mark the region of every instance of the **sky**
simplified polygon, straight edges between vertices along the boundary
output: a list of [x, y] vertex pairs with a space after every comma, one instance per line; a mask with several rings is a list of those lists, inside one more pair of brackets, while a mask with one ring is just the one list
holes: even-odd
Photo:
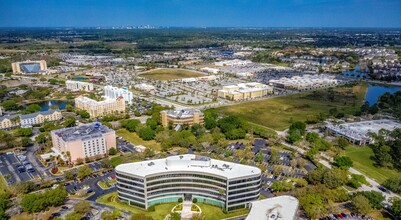
[[144, 25], [178, 27], [397, 27], [401, 27], [401, 0], [0, 0], [0, 27], [88, 27], [133, 26]]

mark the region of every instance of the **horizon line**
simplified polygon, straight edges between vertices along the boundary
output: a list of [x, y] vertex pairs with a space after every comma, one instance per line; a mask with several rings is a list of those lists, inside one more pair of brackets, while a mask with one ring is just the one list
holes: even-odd
[[[155, 26], [147, 24], [143, 25], [125, 25], [103, 26], [0, 26], [1, 29], [14, 28], [45, 28], [49, 29], [54, 28], [68, 28], [85, 29], [100, 28], [104, 29], [117, 28], [122, 28], [131, 27], [135, 28], [149, 26], [149, 29], [156, 28], [164, 29], [171, 28], [191, 28], [204, 29], [211, 28], [209, 29], [216, 28], [222, 28], [245, 29], [257, 29], [278, 28], [282, 28], [305, 29], [309, 28], [320, 29], [331, 29], [335, 28], [352, 29], [352, 28], [359, 29], [401, 29], [401, 27], [385, 27], [363, 26], [258, 26], [202, 26]], [[131, 29], [126, 29], [129, 30]]]

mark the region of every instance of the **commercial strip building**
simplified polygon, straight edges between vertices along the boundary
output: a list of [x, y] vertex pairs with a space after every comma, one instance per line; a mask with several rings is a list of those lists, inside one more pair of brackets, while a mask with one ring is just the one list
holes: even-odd
[[6, 130], [20, 127], [24, 127], [24, 128], [33, 126], [34, 125], [42, 124], [47, 121], [51, 122], [53, 121], [57, 121], [62, 119], [62, 115], [60, 111], [54, 110], [47, 110], [49, 111], [35, 112], [37, 113], [27, 114], [20, 114], [0, 117], [0, 129]]
[[213, 63], [216, 65], [214, 66], [221, 66], [219, 67], [228, 66], [243, 66], [248, 65], [252, 63], [252, 61], [248, 60], [243, 60], [236, 59], [232, 60], [226, 60]]
[[207, 81], [213, 81], [217, 79], [217, 78], [219, 78], [214, 75], [207, 75], [209, 76], [194, 77], [188, 78], [184, 78], [180, 80], [181, 82], [186, 83], [192, 83], [200, 81], [206, 82]]
[[130, 91], [125, 87], [121, 88], [110, 86], [105, 86], [104, 89], [105, 97], [108, 99], [116, 99], [120, 97], [122, 97], [127, 104], [132, 104], [133, 102], [133, 93]]
[[249, 83], [241, 83], [237, 85], [231, 85], [225, 86], [220, 90], [218, 90], [218, 97], [223, 98], [234, 101], [241, 100], [257, 98], [265, 96], [269, 94], [273, 93], [273, 88], [264, 84], [253, 82]]
[[77, 81], [67, 80], [66, 83], [66, 88], [73, 91], [92, 91], [94, 90], [94, 86], [93, 83]]
[[277, 196], [279, 197], [274, 197], [262, 200], [252, 202], [250, 206], [250, 211], [248, 215], [245, 220], [294, 220], [298, 219], [297, 213], [299, 206], [299, 201], [295, 197], [289, 196]]
[[155, 87], [152, 85], [144, 83], [140, 83], [142, 84], [138, 84], [134, 86], [135, 89], [143, 91], [151, 91], [155, 90]]
[[125, 113], [125, 102], [123, 98], [119, 97], [115, 99], [108, 99], [101, 101], [97, 101], [84, 96], [80, 96], [76, 98], [75, 99], [75, 107], [79, 109], [85, 110], [89, 113], [91, 118], [93, 118], [114, 114], [118, 114]]
[[118, 196], [120, 200], [126, 201], [131, 205], [147, 208], [160, 203], [177, 202], [179, 198], [191, 201], [196, 198], [198, 202], [203, 202], [222, 207], [226, 210], [232, 210], [240, 208], [248, 207], [251, 202], [255, 201], [259, 198], [261, 171], [259, 168], [235, 163], [211, 159], [207, 157], [190, 154], [171, 156], [164, 159], [160, 159], [124, 164], [120, 165], [115, 168], [117, 180], [117, 186]]
[[398, 128], [401, 128], [401, 124], [395, 121], [384, 119], [382, 120], [374, 120], [358, 122], [351, 123], [337, 124], [331, 124], [326, 125], [326, 129], [331, 135], [344, 137], [351, 143], [358, 145], [363, 145], [367, 144], [372, 143], [373, 139], [370, 137], [369, 133], [378, 133], [382, 129], [392, 131]]
[[28, 60], [29, 61], [20, 62], [16, 62], [12, 63], [12, 69], [14, 74], [46, 74], [47, 72], [47, 65], [45, 60], [36, 61], [32, 61]]
[[204, 67], [200, 69], [200, 71], [211, 74], [217, 74], [221, 71], [219, 69], [215, 68], [208, 67]]
[[54, 110], [47, 110], [49, 111], [38, 112], [30, 114], [22, 115], [20, 115], [20, 122], [22, 127], [30, 127], [37, 124], [43, 124], [43, 123], [48, 121], [49, 122], [57, 121], [62, 119], [62, 115], [60, 111]]
[[278, 80], [269, 80], [269, 85], [280, 88], [302, 90], [314, 88], [319, 88], [327, 86], [337, 85], [339, 82], [339, 80], [335, 79], [335, 76], [327, 75], [326, 74], [314, 75], [313, 75], [306, 74], [301, 77], [302, 76], [294, 76], [290, 78], [283, 77]]
[[92, 158], [103, 157], [107, 155], [109, 149], [116, 148], [116, 138], [115, 131], [103, 125], [98, 122], [95, 122], [74, 127], [60, 129], [51, 131], [51, 135], [53, 147], [53, 151], [60, 155], [65, 154], [66, 156], [66, 152], [69, 152], [70, 156], [70, 162], [75, 163], [78, 158], [83, 159], [87, 157]]
[[182, 110], [165, 110], [160, 112], [162, 125], [165, 127], [169, 126], [169, 124], [173, 125], [173, 126], [186, 124], [189, 125], [198, 124], [202, 125], [204, 122], [204, 113], [197, 109], [184, 109]]

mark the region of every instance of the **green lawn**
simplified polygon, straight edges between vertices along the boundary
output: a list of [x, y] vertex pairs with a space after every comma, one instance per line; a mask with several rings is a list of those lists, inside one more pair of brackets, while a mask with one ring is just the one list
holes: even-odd
[[149, 71], [142, 74], [140, 76], [153, 80], [170, 80], [195, 77], [205, 76], [206, 74], [200, 72], [182, 69], [157, 69], [155, 70]]
[[202, 203], [196, 203], [201, 209], [202, 210], [202, 214], [205, 216], [205, 220], [217, 220], [224, 219], [232, 217], [245, 215], [248, 214], [249, 210], [247, 209], [241, 209], [234, 211], [227, 213], [229, 214], [224, 214], [221, 208], [219, 207], [206, 204]]
[[[178, 203], [169, 203], [157, 205], [155, 207], [155, 212], [149, 212], [145, 210], [119, 202], [117, 198], [117, 191], [109, 194], [102, 196], [98, 198], [97, 202], [123, 210], [128, 211], [134, 213], [143, 213], [150, 216], [156, 220], [163, 220], [167, 214], [169, 214], [174, 206]], [[248, 209], [242, 209], [228, 213], [229, 214], [224, 214], [220, 207], [210, 205], [202, 203], [196, 203], [202, 210], [203, 215], [205, 216], [205, 220], [215, 220], [224, 219], [236, 216], [246, 215], [249, 212]]]
[[374, 163], [370, 158], [375, 155], [370, 147], [364, 146], [350, 146], [346, 148], [344, 155], [350, 157], [353, 161], [353, 167], [357, 170], [380, 183], [383, 183], [387, 179], [391, 177], [397, 177], [401, 176], [401, 172], [397, 172], [397, 171], [386, 168], [376, 167], [375, 168]]
[[[117, 198], [117, 192], [112, 192], [114, 193], [107, 194], [103, 196], [98, 198], [97, 202], [117, 208], [123, 210], [131, 212], [135, 214], [136, 213], [143, 213], [152, 217], [153, 219], [158, 220], [163, 220], [167, 214], [169, 214], [174, 206], [177, 204], [175, 203], [169, 203], [157, 205], [155, 207], [155, 211], [153, 212], [149, 212], [143, 209], [137, 208], [133, 206], [128, 205], [118, 201], [114, 198]], [[110, 199], [111, 196], [113, 199]]]
[[160, 152], [161, 148], [160, 143], [159, 143], [154, 140], [147, 141], [143, 140], [134, 132], [129, 132], [128, 130], [124, 129], [120, 129], [116, 131], [116, 133], [119, 137], [120, 136], [131, 143], [135, 145], [142, 145], [146, 147], [148, 147], [158, 152], [159, 150]]
[[0, 175], [0, 192], [4, 192], [6, 191], [8, 187], [3, 175]]
[[319, 114], [328, 115], [330, 109], [336, 108], [337, 112], [341, 112], [347, 114], [353, 114], [357, 110], [363, 102], [367, 87], [366, 83], [362, 85], [337, 87], [337, 88], [304, 92], [300, 94], [277, 97], [268, 99], [242, 103], [236, 105], [224, 106], [216, 109], [220, 114], [229, 115], [234, 115], [239, 116], [253, 123], [258, 124], [277, 130], [283, 130], [289, 127], [292, 121], [304, 121], [308, 119], [316, 119]]

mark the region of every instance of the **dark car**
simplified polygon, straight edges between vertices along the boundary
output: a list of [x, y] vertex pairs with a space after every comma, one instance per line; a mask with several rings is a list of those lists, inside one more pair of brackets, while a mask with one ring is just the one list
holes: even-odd
[[66, 206], [62, 206], [61, 209], [65, 210], [70, 209]]
[[380, 186], [378, 186], [378, 189], [381, 190], [381, 191], [386, 193], [387, 191], [384, 187]]

